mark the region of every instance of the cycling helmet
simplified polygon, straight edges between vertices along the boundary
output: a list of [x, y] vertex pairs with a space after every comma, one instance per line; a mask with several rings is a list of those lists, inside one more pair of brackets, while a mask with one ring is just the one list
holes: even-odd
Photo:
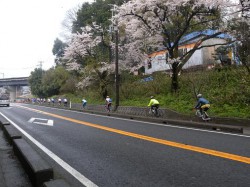
[[150, 96], [151, 99], [155, 97], [154, 96]]
[[198, 98], [202, 97], [202, 94], [198, 94], [197, 96]]

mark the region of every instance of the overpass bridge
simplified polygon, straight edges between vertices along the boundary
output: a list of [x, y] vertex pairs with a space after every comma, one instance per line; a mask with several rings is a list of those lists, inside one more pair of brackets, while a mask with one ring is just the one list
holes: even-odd
[[0, 87], [3, 87], [7, 89], [10, 93], [10, 100], [13, 101], [20, 95], [21, 87], [23, 86], [27, 86], [29, 85], [28, 80], [29, 77], [17, 77], [13, 78], [6, 78], [0, 79]]

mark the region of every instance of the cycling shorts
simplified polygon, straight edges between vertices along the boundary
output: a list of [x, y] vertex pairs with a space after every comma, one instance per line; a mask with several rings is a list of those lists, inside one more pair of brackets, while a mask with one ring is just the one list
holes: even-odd
[[206, 104], [201, 106], [202, 109], [206, 108], [210, 108], [210, 104]]

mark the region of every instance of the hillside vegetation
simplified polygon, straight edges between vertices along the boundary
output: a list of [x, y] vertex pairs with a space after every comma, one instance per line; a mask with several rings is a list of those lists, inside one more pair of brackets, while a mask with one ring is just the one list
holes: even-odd
[[[152, 74], [153, 80], [151, 81], [144, 81], [142, 79], [150, 76], [135, 76], [125, 72], [123, 72], [121, 76], [120, 93], [120, 106], [137, 106], [146, 107], [149, 101], [150, 96], [153, 95], [159, 100], [162, 108], [167, 108], [172, 109], [181, 113], [188, 114], [192, 113], [192, 108], [196, 102], [196, 93], [200, 93], [211, 102], [211, 108], [209, 113], [214, 116], [227, 117], [250, 118], [250, 77], [246, 70], [242, 67], [232, 67], [216, 68], [212, 70], [208, 70], [189, 72], [183, 72], [180, 76], [180, 90], [176, 93], [171, 93], [171, 78], [167, 73], [159, 72]], [[89, 104], [103, 104], [104, 100], [98, 91], [98, 87], [91, 87], [75, 94], [67, 94], [66, 96], [70, 98], [72, 102], [80, 102], [83, 97], [87, 99]], [[114, 101], [115, 99], [115, 93], [114, 84], [110, 84], [108, 88], [108, 93]]]

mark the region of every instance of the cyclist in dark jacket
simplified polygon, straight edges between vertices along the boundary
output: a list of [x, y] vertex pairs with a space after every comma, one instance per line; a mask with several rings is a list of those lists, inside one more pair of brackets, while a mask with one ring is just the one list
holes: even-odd
[[198, 100], [196, 106], [193, 108], [198, 109], [199, 109], [201, 113], [202, 115], [204, 110], [205, 111], [206, 111], [210, 108], [210, 104], [208, 100], [202, 97], [202, 94], [198, 94], [197, 96]]

